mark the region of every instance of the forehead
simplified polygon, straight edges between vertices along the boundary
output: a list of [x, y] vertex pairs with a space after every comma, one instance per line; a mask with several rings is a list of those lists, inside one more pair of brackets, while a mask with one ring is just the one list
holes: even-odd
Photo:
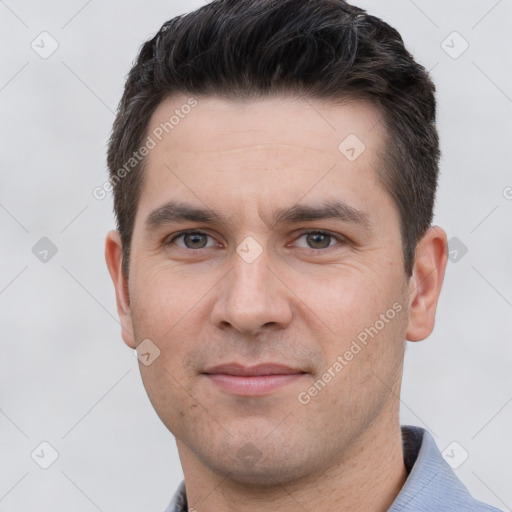
[[254, 100], [228, 100], [216, 97], [194, 97], [181, 95], [164, 99], [156, 109], [149, 123], [147, 133], [155, 145], [146, 158], [144, 186], [141, 194], [139, 206], [143, 212], [174, 197], [186, 197], [197, 204], [204, 200], [224, 208], [242, 201], [246, 203], [260, 194], [258, 208], [265, 203], [294, 204], [307, 194], [311, 200], [322, 200], [328, 196], [353, 202], [368, 197], [369, 187], [381, 187], [376, 174], [379, 163], [378, 151], [383, 147], [384, 134], [380, 111], [369, 102], [355, 101], [338, 104], [330, 102], [292, 97], [271, 97]]
[[[295, 96], [272, 96], [259, 99], [241, 100], [227, 100], [216, 96], [197, 97], [181, 95], [165, 98], [155, 110], [148, 126], [148, 133], [154, 136], [159, 143], [163, 139], [171, 139], [176, 147], [184, 151], [204, 152], [214, 150], [233, 150], [237, 144], [242, 149], [245, 142], [252, 145], [256, 143], [267, 144], [298, 145], [302, 148], [324, 152], [328, 146], [336, 150], [340, 142], [351, 134], [357, 135], [365, 144], [372, 146], [379, 145], [383, 127], [380, 110], [369, 102], [360, 100], [356, 101], [330, 102], [323, 100], [308, 99]], [[319, 137], [311, 137], [314, 133]]]

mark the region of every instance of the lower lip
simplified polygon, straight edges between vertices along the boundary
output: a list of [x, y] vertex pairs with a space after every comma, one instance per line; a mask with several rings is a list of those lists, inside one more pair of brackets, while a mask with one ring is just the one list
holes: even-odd
[[229, 393], [244, 396], [255, 396], [267, 394], [295, 381], [305, 374], [281, 374], [253, 376], [238, 376], [226, 374], [207, 374], [207, 377], [219, 387]]

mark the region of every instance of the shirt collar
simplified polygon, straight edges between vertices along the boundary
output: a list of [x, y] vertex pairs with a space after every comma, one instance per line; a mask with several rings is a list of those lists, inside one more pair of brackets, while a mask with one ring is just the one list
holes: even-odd
[[422, 428], [410, 426], [402, 426], [402, 438], [404, 453], [404, 462], [409, 474], [403, 487], [388, 512], [403, 512], [410, 511], [425, 512], [442, 510], [444, 512], [458, 512], [462, 511], [481, 512], [499, 512], [499, 510], [484, 504], [474, 499], [442, 456], [431, 434]]

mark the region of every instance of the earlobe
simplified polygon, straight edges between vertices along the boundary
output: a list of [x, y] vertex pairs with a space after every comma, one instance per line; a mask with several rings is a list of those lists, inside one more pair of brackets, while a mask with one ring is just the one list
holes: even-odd
[[418, 244], [416, 250], [415, 262], [412, 276], [410, 280], [409, 293], [410, 300], [409, 309], [409, 320], [405, 338], [410, 341], [419, 341], [429, 337], [434, 327], [436, 309], [444, 278], [446, 266], [448, 260], [447, 239], [445, 231], [437, 226], [431, 226]]
[[131, 348], [135, 348], [132, 319], [131, 315], [129, 291], [127, 279], [124, 273], [123, 268], [122, 245], [120, 235], [118, 231], [112, 230], [107, 235], [105, 245], [105, 257], [108, 269], [114, 285], [115, 289], [117, 309], [121, 324], [123, 341]]

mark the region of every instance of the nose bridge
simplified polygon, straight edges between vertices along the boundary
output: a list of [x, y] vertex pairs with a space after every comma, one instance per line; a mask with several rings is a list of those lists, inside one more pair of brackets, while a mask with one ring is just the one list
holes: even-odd
[[248, 333], [253, 333], [268, 324], [272, 324], [284, 326], [291, 320], [291, 310], [284, 288], [273, 272], [269, 268], [271, 264], [268, 251], [258, 244], [255, 240], [249, 237], [237, 246], [237, 253], [233, 255], [231, 263], [232, 267], [228, 275], [214, 309], [214, 320], [219, 326], [229, 324], [240, 331]]
[[257, 250], [243, 241], [237, 249], [237, 255], [233, 258], [232, 285], [231, 293], [239, 299], [249, 303], [253, 302], [251, 298], [261, 300], [266, 298], [265, 287], [266, 282], [268, 291], [269, 281], [271, 273], [268, 267], [269, 262], [267, 255], [262, 253], [256, 256], [255, 251]]

